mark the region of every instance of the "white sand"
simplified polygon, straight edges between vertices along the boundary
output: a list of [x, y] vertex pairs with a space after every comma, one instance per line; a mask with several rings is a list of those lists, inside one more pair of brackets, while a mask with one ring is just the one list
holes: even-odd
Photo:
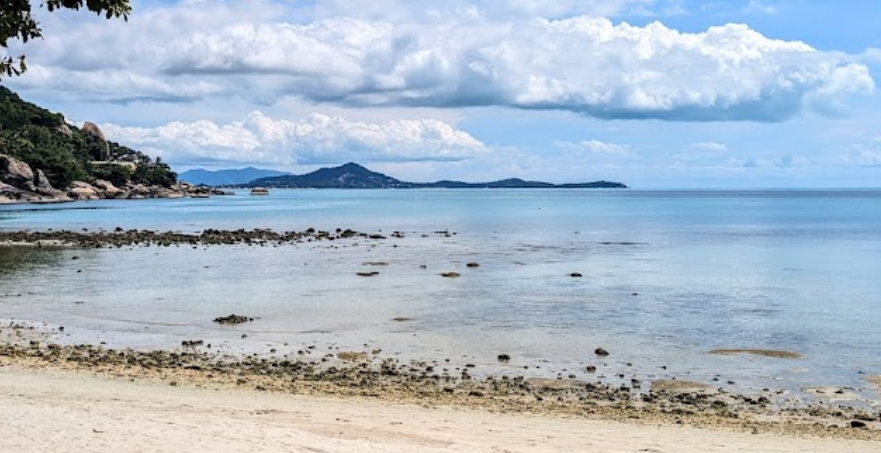
[[619, 423], [503, 415], [448, 409], [429, 409], [370, 402], [208, 390], [109, 380], [82, 375], [27, 371], [5, 367], [0, 368], [0, 453], [202, 452], [359, 452], [628, 452], [680, 453], [743, 452], [819, 452], [876, 453], [881, 451], [880, 443], [790, 438], [703, 430], [685, 427], [649, 427]]

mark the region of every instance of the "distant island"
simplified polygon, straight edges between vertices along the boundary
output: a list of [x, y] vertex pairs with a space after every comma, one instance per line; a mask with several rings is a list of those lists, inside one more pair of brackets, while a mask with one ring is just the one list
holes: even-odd
[[[464, 189], [483, 188], [493, 189], [498, 188], [534, 188], [538, 189], [567, 188], [592, 188], [619, 189], [628, 188], [624, 183], [601, 181], [578, 183], [556, 184], [537, 181], [529, 181], [517, 178], [505, 179], [496, 181], [472, 183], [446, 180], [428, 183], [406, 182], [368, 169], [356, 163], [348, 163], [341, 166], [321, 169], [302, 175], [287, 174], [274, 176], [260, 177], [247, 182], [222, 183], [208, 185], [217, 185], [248, 188], [262, 187], [271, 188], [324, 188], [347, 189], [407, 189], [430, 188]], [[202, 170], [183, 173], [180, 179], [193, 183], [204, 183], [205, 179], [197, 180], [188, 179], [188, 174], [204, 178], [207, 173], [213, 181], [220, 181], [232, 177], [239, 177], [255, 171], [267, 171], [250, 168], [237, 170], [224, 170], [213, 172]]]

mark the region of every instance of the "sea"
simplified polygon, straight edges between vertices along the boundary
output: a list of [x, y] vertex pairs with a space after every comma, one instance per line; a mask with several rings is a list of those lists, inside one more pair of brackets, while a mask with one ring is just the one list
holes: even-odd
[[[382, 234], [389, 239], [321, 242], [277, 246], [146, 247], [82, 250], [66, 248], [0, 247], [0, 320], [66, 328], [59, 341], [141, 349], [181, 347], [181, 341], [202, 339], [217, 353], [262, 356], [367, 351], [402, 360], [435, 361], [452, 369], [475, 364], [472, 374], [560, 378], [616, 383], [674, 378], [702, 382], [744, 393], [777, 388], [796, 398], [814, 398], [815, 387], [834, 387], [863, 404], [877, 405], [881, 397], [865, 379], [881, 373], [881, 190], [666, 190], [531, 189], [421, 190], [276, 190], [261, 198], [242, 191], [227, 197], [125, 201], [105, 200], [52, 205], [0, 206], [0, 230], [111, 230], [115, 228], [191, 232], [213, 229], [335, 230], [339, 228]], [[709, 354], [713, 349], [789, 350], [804, 355], [801, 359]], [[212, 320], [233, 313], [256, 318], [254, 322], [223, 327]], [[380, 272], [372, 278], [356, 275], [365, 270]], [[510, 354], [511, 362], [499, 363], [498, 354]], [[459, 278], [440, 277], [440, 273], [458, 271]], [[600, 346], [610, 353], [602, 358], [594, 353]]]

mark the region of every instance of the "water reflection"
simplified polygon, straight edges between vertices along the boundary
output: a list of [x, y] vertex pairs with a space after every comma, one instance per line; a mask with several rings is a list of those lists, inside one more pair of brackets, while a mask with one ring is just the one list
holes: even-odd
[[56, 266], [60, 265], [64, 254], [64, 249], [56, 247], [12, 246], [0, 246], [0, 287], [5, 286], [2, 282], [9, 282], [12, 276], [42, 268]]

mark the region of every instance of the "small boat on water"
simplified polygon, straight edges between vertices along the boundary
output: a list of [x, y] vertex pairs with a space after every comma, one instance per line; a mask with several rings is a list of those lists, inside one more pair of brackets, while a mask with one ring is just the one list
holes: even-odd
[[261, 187], [256, 187], [251, 190], [250, 195], [269, 195], [269, 192], [267, 188]]

